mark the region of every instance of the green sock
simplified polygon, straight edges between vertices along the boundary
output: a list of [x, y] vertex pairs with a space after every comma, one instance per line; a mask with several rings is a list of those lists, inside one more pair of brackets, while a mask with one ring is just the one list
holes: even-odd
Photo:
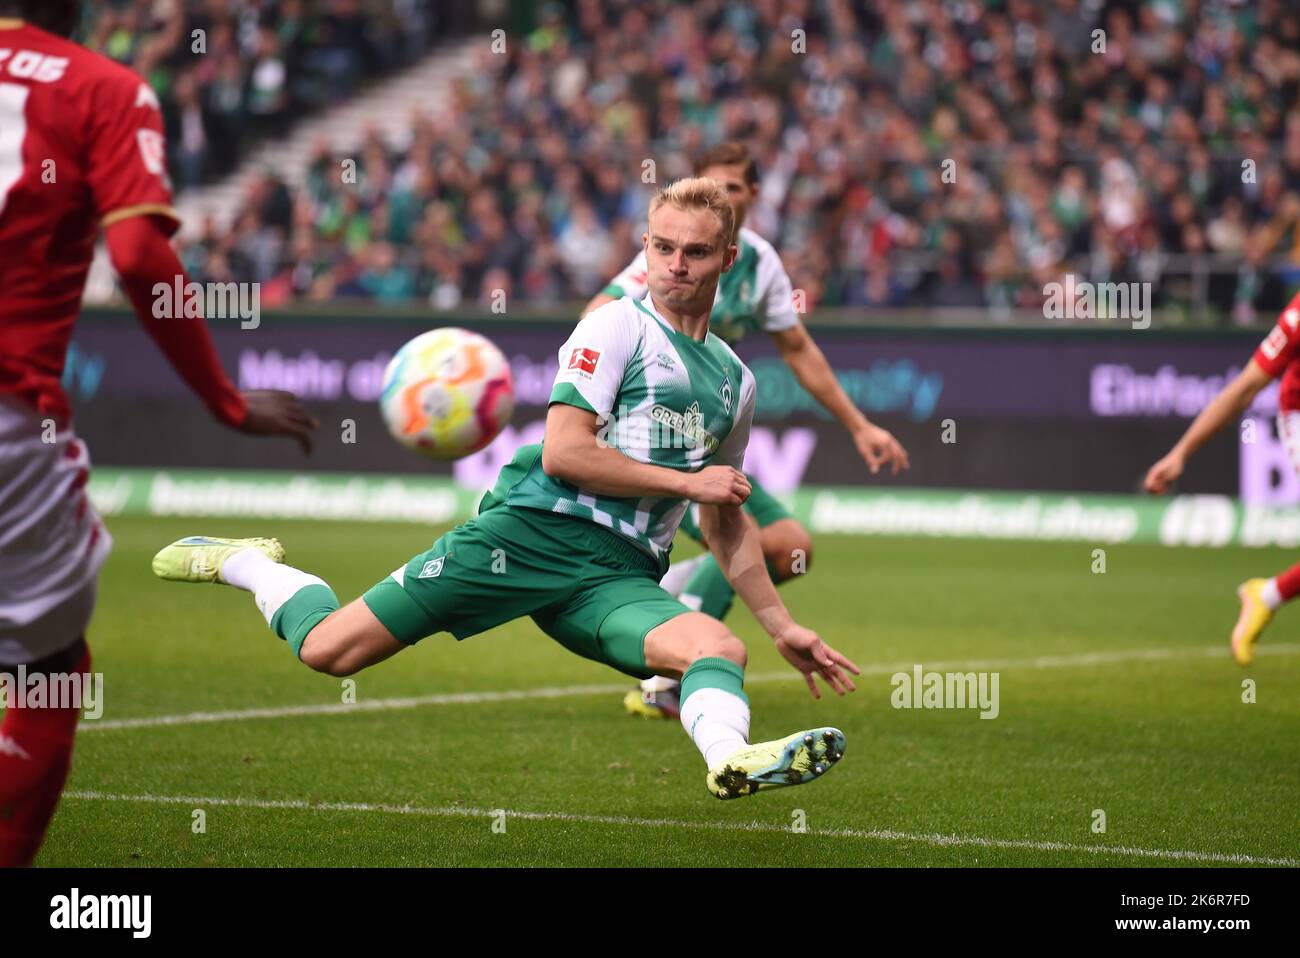
[[300, 659], [302, 647], [308, 635], [317, 624], [341, 606], [337, 597], [327, 585], [311, 584], [297, 590], [275, 613], [269, 625], [277, 635], [286, 641], [295, 656]]
[[693, 692], [705, 688], [716, 688], [735, 695], [747, 704], [749, 699], [743, 689], [744, 670], [738, 665], [722, 657], [709, 657], [696, 660], [682, 676], [679, 701], [684, 704]]
[[720, 568], [712, 553], [704, 555], [680, 594], [694, 596], [700, 600], [699, 611], [721, 621], [727, 615], [732, 605], [735, 594], [733, 589]]

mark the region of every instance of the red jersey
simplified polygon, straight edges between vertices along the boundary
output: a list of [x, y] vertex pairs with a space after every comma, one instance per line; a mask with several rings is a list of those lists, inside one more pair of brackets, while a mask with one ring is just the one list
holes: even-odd
[[1281, 313], [1276, 324], [1254, 353], [1254, 361], [1271, 377], [1282, 377], [1279, 398], [1279, 411], [1291, 411], [1300, 410], [1300, 327], [1300, 293], [1298, 293]]
[[112, 60], [21, 21], [0, 19], [0, 393], [19, 395], [44, 414], [65, 422], [71, 414], [60, 380], [100, 227], [132, 216], [156, 214], [176, 221], [166, 169], [162, 119], [154, 91], [135, 73]]

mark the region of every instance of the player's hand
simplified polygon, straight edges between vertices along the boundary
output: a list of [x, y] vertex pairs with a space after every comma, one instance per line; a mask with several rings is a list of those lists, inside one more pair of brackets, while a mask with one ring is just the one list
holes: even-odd
[[707, 466], [690, 476], [690, 494], [686, 497], [691, 501], [703, 504], [720, 505], [741, 505], [748, 499], [751, 492], [751, 485], [743, 473], [731, 466]]
[[274, 435], [287, 436], [297, 439], [306, 454], [310, 454], [312, 450], [312, 433], [320, 423], [309, 414], [295, 395], [284, 390], [249, 390], [241, 393], [246, 402], [247, 412], [244, 421], [239, 428], [243, 432], [254, 435]]
[[1149, 493], [1157, 495], [1165, 493], [1170, 487], [1182, 474], [1185, 464], [1185, 457], [1177, 452], [1170, 452], [1150, 468], [1144, 480], [1144, 488]]
[[856, 432], [853, 437], [859, 453], [867, 463], [872, 474], [878, 473], [881, 465], [890, 465], [892, 475], [897, 475], [901, 469], [908, 469], [910, 465], [907, 452], [895, 438], [888, 431], [874, 425], [868, 424]]
[[823, 642], [815, 632], [792, 622], [784, 630], [774, 637], [777, 648], [789, 663], [802, 673], [813, 697], [818, 699], [822, 696], [813, 676], [818, 675], [839, 695], [854, 691], [856, 687], [845, 671], [860, 675], [860, 669], [849, 659]]

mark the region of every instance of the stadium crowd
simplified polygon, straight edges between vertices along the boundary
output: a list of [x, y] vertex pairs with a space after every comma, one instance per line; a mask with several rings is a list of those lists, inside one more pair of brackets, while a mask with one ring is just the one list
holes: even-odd
[[436, 28], [434, 0], [158, 0], [91, 0], [83, 13], [81, 35], [88, 46], [132, 67], [149, 81], [162, 104], [177, 187], [186, 188], [231, 170], [252, 142], [282, 128], [289, 118], [340, 102], [355, 93], [365, 79], [413, 61], [429, 48]]
[[[495, 54], [484, 29], [478, 64], [447, 103], [430, 103], [401, 144], [370, 140], [348, 158], [323, 143], [304, 189], [292, 192], [269, 175], [255, 185], [229, 231], [209, 225], [183, 255], [199, 281], [261, 281], [274, 299], [331, 300], [341, 297], [452, 308], [506, 292], [508, 300], [542, 304], [584, 299], [627, 262], [638, 246], [648, 191], [689, 171], [689, 157], [720, 139], [742, 139], [757, 157], [763, 187], [749, 224], [774, 242], [809, 303], [875, 309], [906, 305], [1040, 308], [1045, 285], [1068, 273], [1097, 282], [1152, 281], [1158, 304], [1205, 300], [1243, 324], [1276, 307], [1300, 280], [1300, 8], [1283, 0], [1004, 0], [904, 0], [884, 4], [863, 0], [575, 0], [538, 6], [534, 22]], [[296, 36], [359, 36], [355, 30], [257, 27], [255, 3], [190, 3], [196, 14], [239, 6], [247, 18], [214, 29], [212, 41], [243, 53], [167, 79], [177, 106], [199, 91], [219, 100], [228, 70], [258, 76], [258, 57], [292, 47]], [[309, 66], [339, 49], [326, 43], [289, 58], [308, 98], [332, 69]], [[321, 10], [358, 12], [357, 3], [278, 3], [285, 24], [328, 21]], [[285, 104], [246, 81], [243, 110], [257, 118], [259, 103]], [[181, 167], [187, 162], [183, 119], [172, 146]], [[101, 23], [94, 34], [113, 53], [116, 34]], [[346, 158], [357, 163], [355, 184], [338, 175]], [[1217, 266], [1196, 280], [1191, 262]]]

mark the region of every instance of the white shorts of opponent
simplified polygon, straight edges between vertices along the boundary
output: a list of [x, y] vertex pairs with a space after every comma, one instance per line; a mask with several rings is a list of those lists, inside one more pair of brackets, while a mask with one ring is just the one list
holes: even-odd
[[86, 494], [90, 465], [86, 446], [70, 429], [46, 430], [44, 420], [35, 409], [15, 397], [0, 395], [0, 665], [26, 664], [64, 650], [84, 635], [94, 608], [98, 571], [111, 549], [110, 536]]
[[1284, 445], [1291, 463], [1296, 472], [1300, 474], [1300, 411], [1279, 411], [1277, 418], [1278, 434]]

